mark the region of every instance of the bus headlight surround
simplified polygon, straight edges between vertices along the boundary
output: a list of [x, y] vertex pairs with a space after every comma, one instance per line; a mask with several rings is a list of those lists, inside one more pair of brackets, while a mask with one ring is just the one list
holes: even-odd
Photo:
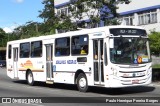
[[118, 75], [118, 71], [115, 67], [111, 67], [112, 75], [117, 76]]
[[152, 68], [150, 66], [147, 70], [147, 75], [150, 75], [151, 73]]

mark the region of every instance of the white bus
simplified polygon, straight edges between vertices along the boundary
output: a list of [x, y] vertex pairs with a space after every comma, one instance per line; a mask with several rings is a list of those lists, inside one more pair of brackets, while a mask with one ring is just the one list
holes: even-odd
[[136, 86], [147, 85], [151, 83], [152, 75], [151, 59], [148, 38], [146, 31], [143, 28], [135, 26], [107, 26], [109, 27], [104, 27], [89, 29], [84, 29], [77, 31], [73, 31], [65, 33], [37, 37], [7, 42], [7, 53], [6, 57], [7, 63], [7, 74], [11, 79], [26, 80], [29, 85], [33, 85], [35, 81], [39, 81], [49, 83], [51, 84], [56, 83], [77, 84], [78, 90], [82, 92], [86, 92], [89, 86], [94, 86], [110, 88], [119, 88], [132, 86]]

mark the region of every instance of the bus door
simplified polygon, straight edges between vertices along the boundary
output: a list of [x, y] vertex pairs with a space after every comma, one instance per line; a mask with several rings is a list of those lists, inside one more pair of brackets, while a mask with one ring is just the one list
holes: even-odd
[[47, 80], [50, 81], [53, 79], [53, 58], [52, 60], [53, 56], [53, 45], [51, 44], [47, 44], [45, 45], [46, 47], [46, 70]]
[[13, 68], [14, 74], [14, 78], [18, 78], [18, 48], [13, 48]]
[[103, 62], [104, 64], [103, 55], [103, 41], [104, 43], [103, 39], [94, 39], [93, 42], [93, 58], [94, 62], [93, 60], [94, 70], [94, 84], [97, 85], [102, 85], [104, 82], [104, 67]]

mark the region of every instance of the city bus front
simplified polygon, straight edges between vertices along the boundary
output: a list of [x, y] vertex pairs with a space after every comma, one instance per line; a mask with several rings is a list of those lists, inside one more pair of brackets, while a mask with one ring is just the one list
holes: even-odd
[[109, 44], [109, 61], [108, 66], [110, 70], [108, 72], [108, 78], [109, 86], [114, 88], [121, 87], [136, 86], [143, 85], [147, 85], [151, 83], [152, 76], [151, 59], [149, 46], [149, 42], [147, 36], [146, 31], [142, 29], [128, 28], [112, 28], [114, 29], [110, 29], [111, 37], [110, 35]]

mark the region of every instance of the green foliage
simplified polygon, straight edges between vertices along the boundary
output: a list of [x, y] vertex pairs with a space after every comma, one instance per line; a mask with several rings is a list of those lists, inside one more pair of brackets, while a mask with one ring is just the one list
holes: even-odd
[[64, 22], [56, 24], [56, 28], [62, 31], [68, 32], [67, 31], [75, 30], [76, 28], [75, 24], [72, 23], [70, 17], [66, 17], [63, 21]]
[[5, 31], [1, 28], [0, 29], [0, 47], [4, 47], [6, 44], [6, 35]]
[[160, 64], [155, 64], [151, 66], [153, 67], [151, 68], [156, 69], [156, 68], [160, 69]]
[[152, 54], [157, 55], [159, 55], [160, 53], [160, 32], [156, 32], [155, 31], [151, 32], [151, 34], [149, 36], [150, 43], [150, 47]]
[[7, 42], [11, 40], [15, 40], [20, 38], [13, 33], [5, 33], [5, 32], [1, 27], [0, 29], [0, 47], [6, 47]]
[[[44, 19], [44, 24], [42, 24], [43, 26], [40, 26], [44, 28], [41, 29], [43, 29], [43, 33], [45, 34], [48, 33], [52, 33], [50, 34], [55, 33], [55, 26], [58, 22], [58, 20], [56, 16], [55, 15], [54, 4], [54, 0], [45, 0], [41, 3], [44, 4], [44, 9], [42, 11], [38, 11], [40, 12], [39, 17], [43, 19]], [[45, 26], [46, 27], [46, 28], [43, 27]]]
[[4, 38], [6, 33], [5, 32], [1, 27], [0, 29], [0, 38]]
[[41, 32], [39, 28], [40, 28], [41, 24], [41, 23], [29, 21], [28, 22], [27, 21], [25, 25], [22, 25], [14, 29], [13, 35], [15, 35], [19, 37], [19, 39], [22, 39], [31, 37], [38, 36], [40, 33], [41, 35]]

